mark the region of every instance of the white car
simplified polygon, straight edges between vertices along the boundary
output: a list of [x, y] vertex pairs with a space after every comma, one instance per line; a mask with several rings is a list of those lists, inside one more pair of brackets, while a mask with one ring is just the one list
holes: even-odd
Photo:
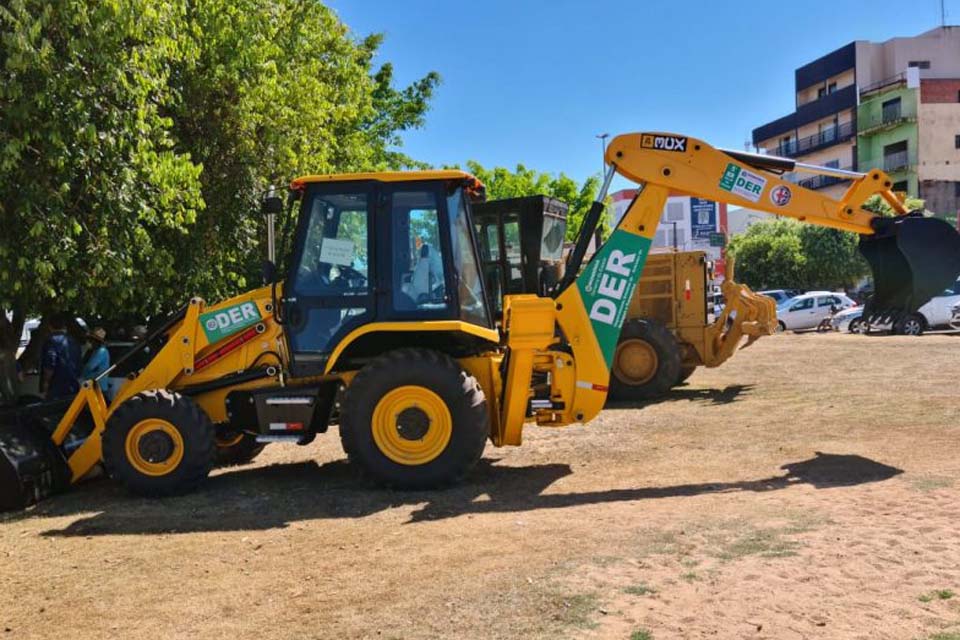
[[906, 335], [919, 335], [929, 328], [950, 327], [953, 316], [953, 308], [960, 303], [960, 279], [952, 287], [945, 290], [930, 300], [915, 313], [898, 322], [894, 328], [895, 333]]
[[777, 308], [778, 328], [781, 331], [789, 329], [795, 331], [817, 328], [823, 320], [831, 316], [833, 310], [846, 309], [857, 306], [855, 302], [844, 294], [826, 291], [816, 291], [803, 294], [786, 301]]

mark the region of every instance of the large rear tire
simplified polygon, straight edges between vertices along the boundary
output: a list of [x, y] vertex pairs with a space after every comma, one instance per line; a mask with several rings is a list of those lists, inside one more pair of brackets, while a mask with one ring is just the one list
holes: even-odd
[[102, 436], [103, 461], [108, 474], [135, 494], [150, 497], [159, 497], [184, 494], [193, 490], [206, 478], [213, 466], [215, 455], [215, 429], [207, 415], [189, 398], [163, 389], [139, 393], [125, 401], [110, 418]]
[[462, 479], [480, 459], [488, 437], [490, 421], [485, 396], [478, 382], [447, 355], [432, 350], [411, 348], [388, 352], [362, 368], [343, 393], [340, 417], [340, 438], [348, 458], [378, 484], [400, 489], [427, 489], [449, 485]]
[[655, 320], [635, 318], [627, 321], [623, 326], [614, 356], [610, 380], [610, 398], [616, 401], [635, 401], [651, 399], [662, 395], [679, 382], [681, 373], [681, 358], [679, 345], [674, 335], [661, 323]]

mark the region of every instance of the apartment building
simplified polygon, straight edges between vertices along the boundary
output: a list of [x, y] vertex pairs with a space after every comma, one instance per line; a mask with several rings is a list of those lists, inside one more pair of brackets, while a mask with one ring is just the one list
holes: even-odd
[[[960, 207], [960, 27], [939, 27], [914, 37], [895, 38], [880, 43], [854, 41], [795, 70], [795, 112], [753, 129], [753, 145], [761, 152], [790, 157], [808, 163], [861, 171], [878, 166], [890, 173], [896, 189], [926, 200], [928, 209], [955, 220]], [[787, 176], [808, 188], [820, 189], [834, 197], [841, 196], [849, 182], [833, 177], [797, 175]]]

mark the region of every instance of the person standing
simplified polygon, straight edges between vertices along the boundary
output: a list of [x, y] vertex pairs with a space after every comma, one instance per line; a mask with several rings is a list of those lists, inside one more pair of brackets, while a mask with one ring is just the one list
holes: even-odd
[[54, 399], [74, 395], [79, 391], [79, 378], [81, 371], [81, 351], [79, 343], [67, 333], [65, 320], [60, 314], [50, 319], [51, 335], [47, 338], [42, 347], [41, 364], [40, 393], [46, 395], [47, 399]]
[[[95, 379], [107, 370], [110, 366], [110, 357], [109, 352], [105, 344], [106, 336], [106, 331], [101, 327], [96, 327], [87, 336], [90, 346], [80, 377], [80, 381], [91, 380]], [[107, 383], [106, 379], [101, 379], [99, 383], [104, 393], [107, 389]]]

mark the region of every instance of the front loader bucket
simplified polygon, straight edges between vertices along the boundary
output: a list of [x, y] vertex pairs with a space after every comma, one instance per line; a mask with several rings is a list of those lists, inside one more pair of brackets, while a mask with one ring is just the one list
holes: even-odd
[[869, 264], [873, 273], [874, 293], [865, 305], [864, 321], [874, 324], [889, 324], [916, 311], [933, 297], [953, 284], [960, 275], [960, 235], [947, 221], [911, 214], [894, 218], [878, 218], [874, 220], [875, 235], [861, 235], [859, 250]]
[[56, 416], [63, 413], [63, 402], [52, 405], [37, 405], [7, 411], [0, 415], [0, 512], [22, 509], [69, 487], [70, 473], [63, 453], [51, 440], [50, 420], [57, 420]]

